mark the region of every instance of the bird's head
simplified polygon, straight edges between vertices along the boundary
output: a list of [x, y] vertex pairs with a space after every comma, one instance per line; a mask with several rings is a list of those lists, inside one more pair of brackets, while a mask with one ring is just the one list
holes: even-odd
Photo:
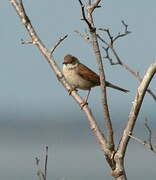
[[73, 66], [78, 64], [79, 62], [79, 60], [75, 57], [69, 54], [64, 57], [64, 61], [63, 64], [66, 65], [73, 65]]

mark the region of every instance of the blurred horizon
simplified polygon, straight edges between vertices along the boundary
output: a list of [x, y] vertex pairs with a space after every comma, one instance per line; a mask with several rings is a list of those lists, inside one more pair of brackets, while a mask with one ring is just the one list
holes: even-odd
[[[23, 179], [37, 179], [37, 169], [35, 163], [35, 157], [41, 158], [41, 166], [44, 168], [43, 162], [45, 157], [45, 148], [48, 144], [49, 149], [48, 168], [48, 179], [54, 178], [55, 179], [80, 179], [84, 180], [90, 177], [90, 179], [112, 179], [110, 175], [110, 170], [104, 158], [104, 155], [100, 148], [100, 147], [88, 126], [85, 117], [80, 122], [73, 114], [73, 121], [62, 122], [58, 121], [53, 121], [53, 119], [37, 120], [14, 120], [2, 121], [0, 129], [0, 137], [4, 137], [0, 139], [1, 146], [0, 151], [0, 157], [1, 161], [0, 166], [1, 169], [6, 169], [9, 173], [6, 174], [6, 171], [1, 171], [1, 176], [4, 180], [9, 179], [10, 175], [14, 179], [20, 179], [23, 175]], [[154, 178], [155, 170], [154, 165], [156, 160], [156, 156], [147, 148], [132, 139], [129, 144], [125, 159], [125, 166], [128, 178], [130, 179], [145, 179], [143, 178], [153, 174]], [[148, 134], [143, 122], [138, 122], [133, 135], [144, 140], [148, 140]], [[114, 122], [116, 145], [123, 129], [123, 125], [119, 122]], [[150, 127], [155, 127], [156, 123], [149, 124]], [[138, 168], [135, 168], [142, 165], [142, 169]], [[142, 170], [150, 168], [150, 171]], [[13, 164], [9, 162], [14, 162]]]

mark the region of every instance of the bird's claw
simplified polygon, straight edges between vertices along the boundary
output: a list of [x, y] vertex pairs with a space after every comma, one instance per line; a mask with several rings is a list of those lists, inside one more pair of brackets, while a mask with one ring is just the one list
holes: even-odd
[[88, 105], [88, 102], [85, 101], [85, 102], [80, 103], [81, 111], [85, 105]]
[[70, 96], [72, 92], [73, 91], [77, 91], [77, 89], [75, 88], [71, 88], [69, 89], [68, 90]]
[[[86, 101], [80, 103], [81, 111], [85, 105], [88, 105], [87, 98]], [[71, 95], [72, 91], [79, 91], [75, 88], [70, 88], [69, 90], [68, 88], [69, 95]]]

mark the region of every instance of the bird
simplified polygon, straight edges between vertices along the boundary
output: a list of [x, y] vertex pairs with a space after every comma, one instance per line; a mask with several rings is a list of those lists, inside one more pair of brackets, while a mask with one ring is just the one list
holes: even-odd
[[[63, 73], [67, 81], [72, 88], [68, 90], [70, 95], [73, 90], [81, 89], [82, 90], [88, 90], [88, 92], [85, 102], [87, 105], [88, 98], [92, 87], [100, 86], [100, 76], [85, 65], [81, 63], [80, 63], [79, 59], [74, 56], [70, 54], [68, 54], [64, 56], [63, 67]], [[115, 85], [107, 81], [105, 81], [106, 88], [107, 87], [108, 87], [127, 93], [125, 92], [129, 92], [129, 90], [127, 90], [118, 86]]]

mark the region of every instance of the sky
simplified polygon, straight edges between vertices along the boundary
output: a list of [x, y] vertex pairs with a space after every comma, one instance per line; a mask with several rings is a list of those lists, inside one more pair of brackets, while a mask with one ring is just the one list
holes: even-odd
[[[49, 178], [60, 179], [64, 177], [67, 179], [100, 179], [104, 178], [111, 179], [108, 167], [106, 164], [100, 149], [88, 126], [85, 115], [74, 101], [68, 94], [57, 80], [45, 59], [34, 45], [21, 45], [21, 38], [25, 41], [30, 40], [29, 36], [12, 6], [9, 0], [2, 0], [1, 5], [0, 18], [1, 24], [0, 33], [1, 37], [0, 50], [0, 123], [0, 158], [2, 162], [0, 165], [0, 179], [8, 180], [11, 177], [17, 180], [24, 176], [25, 179], [37, 179], [34, 160], [35, 157], [43, 153], [45, 145], [49, 145]], [[133, 1], [116, 0], [101, 1], [102, 8], [97, 9], [94, 14], [96, 28], [110, 28], [113, 34], [123, 31], [121, 20], [123, 20], [129, 25], [129, 29], [132, 33], [118, 41], [115, 45], [117, 51], [122, 60], [132, 68], [143, 76], [149, 66], [156, 58], [155, 36], [156, 28], [155, 20], [156, 16], [155, 10], [156, 4], [155, 0], [147, 1]], [[68, 37], [55, 51], [53, 56], [61, 69], [63, 58], [66, 54], [71, 54], [79, 58], [81, 62], [85, 64], [97, 72], [96, 60], [92, 49], [88, 43], [73, 31], [78, 30], [83, 33], [86, 29], [86, 24], [81, 19], [81, 10], [78, 1], [67, 0], [47, 0], [43, 1], [35, 0], [23, 0], [26, 11], [37, 33], [47, 48], [51, 49], [61, 36], [62, 37], [68, 33]], [[116, 134], [117, 141], [126, 123], [139, 82], [128, 72], [119, 66], [112, 66], [104, 59], [104, 67], [107, 80], [131, 91], [127, 95], [108, 88], [108, 100], [112, 120]], [[131, 179], [139, 178], [143, 180], [149, 176], [154, 177], [155, 171], [150, 164], [156, 164], [156, 155], [155, 155], [137, 143], [132, 142], [129, 147], [126, 158], [127, 176]], [[155, 109], [156, 105], [151, 96], [147, 94], [145, 98], [139, 115], [135, 132], [138, 137], [147, 138], [143, 122], [147, 117], [154, 132], [155, 130]], [[89, 100], [89, 104], [93, 111], [98, 122], [103, 130], [103, 120], [100, 102], [100, 92], [98, 87], [92, 90]], [[151, 89], [156, 93], [156, 78], [154, 77], [150, 85]], [[138, 167], [137, 171], [133, 166], [134, 160]], [[79, 91], [84, 98], [87, 92]], [[149, 168], [150, 166], [150, 171], [144, 171]], [[100, 34], [105, 37], [104, 33]], [[142, 174], [139, 172], [147, 172]]]

